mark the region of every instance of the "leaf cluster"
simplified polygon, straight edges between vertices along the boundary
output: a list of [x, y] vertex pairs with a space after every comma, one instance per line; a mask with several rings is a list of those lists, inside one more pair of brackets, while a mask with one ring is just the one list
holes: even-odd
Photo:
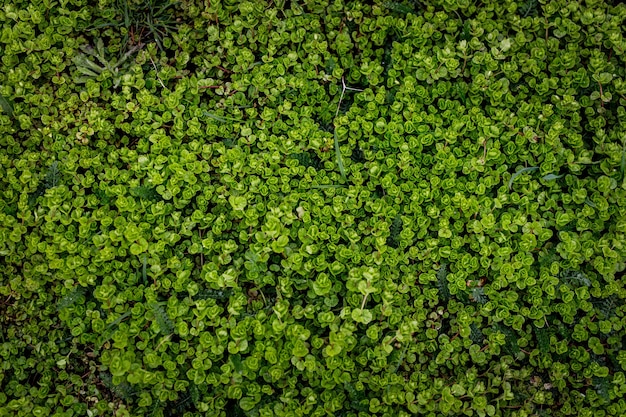
[[625, 392], [626, 149], [625, 8], [602, 1], [327, 1], [99, 2], [75, 1], [56, 4], [18, 1], [0, 10], [2, 52], [0, 139], [0, 409], [17, 416], [228, 416], [543, 415], [623, 415]]

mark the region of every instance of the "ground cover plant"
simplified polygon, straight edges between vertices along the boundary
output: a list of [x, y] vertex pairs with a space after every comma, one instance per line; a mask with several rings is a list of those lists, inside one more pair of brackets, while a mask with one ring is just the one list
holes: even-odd
[[0, 416], [350, 416], [626, 416], [626, 276], [626, 5], [598, 0], [418, 0], [414, 1], [158, 0], [16, 0], [0, 8]]

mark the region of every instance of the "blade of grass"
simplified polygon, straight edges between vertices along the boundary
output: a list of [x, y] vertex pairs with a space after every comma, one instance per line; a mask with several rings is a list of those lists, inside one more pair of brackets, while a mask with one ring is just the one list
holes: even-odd
[[344, 181], [347, 181], [346, 173], [341, 154], [339, 146], [338, 135], [336, 130], [335, 128], [334, 135], [334, 142], [335, 152], [340, 173]]
[[128, 28], [129, 28], [131, 23], [129, 6], [128, 1], [124, 1], [123, 4], [123, 11], [125, 27]]
[[147, 284], [147, 256], [145, 253], [142, 260], [142, 276], [144, 284], [148, 285]]
[[91, 30], [98, 29], [115, 26], [120, 26], [119, 22], [114, 22], [116, 23], [104, 23], [91, 26], [87, 28], [87, 30]]
[[[347, 181], [346, 173], [345, 168], [341, 154], [339, 144], [338, 135], [335, 126], [334, 133], [334, 142], [335, 154], [340, 173], [344, 181]], [[345, 80], [342, 76], [342, 91], [339, 102], [337, 108], [335, 117], [337, 117], [340, 109], [341, 103], [345, 94], [345, 90], [356, 91], [363, 91], [358, 89], [347, 87], [345, 83]]]
[[514, 173], [509, 181], [508, 186], [509, 190], [511, 190], [514, 180], [520, 175], [527, 172], [531, 172], [539, 169], [540, 168], [536, 166], [534, 167], [529, 167], [523, 168]]
[[140, 42], [125, 53], [116, 64], [116, 66], [120, 66], [122, 64], [132, 56], [133, 54], [144, 46], [143, 43]]
[[224, 123], [225, 122], [229, 121], [242, 122], [242, 120], [240, 119], [232, 118], [224, 116], [218, 116], [208, 112], [204, 111], [203, 114], [213, 119]]
[[563, 174], [559, 175], [555, 174], [548, 174], [541, 178], [544, 180], [549, 181], [562, 178], [564, 176]]
[[101, 37], [96, 40], [95, 47], [95, 53], [94, 55], [100, 62], [104, 67], [107, 67], [108, 62], [106, 58], [106, 53], [104, 43]]
[[89, 76], [94, 78], [98, 76], [98, 74], [86, 68], [82, 67], [77, 67], [77, 71], [83, 75]]
[[589, 198], [585, 198], [587, 199], [584, 202], [584, 203], [593, 208], [596, 208], [597, 207], [595, 203], [591, 200]]
[[330, 185], [312, 185], [311, 188], [321, 189], [338, 188], [343, 188], [344, 186], [345, 185], [337, 184], [332, 184]]
[[0, 94], [0, 107], [2, 108], [3, 112], [7, 113], [9, 117], [13, 117], [13, 108], [9, 102], [5, 97]]
[[[103, 71], [103, 67], [96, 64], [96, 63], [89, 59], [84, 55], [77, 55], [73, 60], [79, 71], [83, 72], [86, 71], [90, 71], [95, 72], [99, 74]], [[87, 53], [90, 51], [86, 49]], [[87, 73], [88, 76], [92, 74]]]

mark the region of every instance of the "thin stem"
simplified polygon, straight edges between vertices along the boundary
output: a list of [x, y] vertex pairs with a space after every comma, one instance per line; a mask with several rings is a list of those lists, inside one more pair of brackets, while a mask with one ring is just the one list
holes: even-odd
[[344, 81], [344, 79], [342, 76], [342, 84], [343, 86], [342, 91], [338, 105], [336, 112], [336, 118], [338, 115], [339, 111], [341, 104], [341, 103], [343, 99], [346, 88]]
[[[204, 264], [204, 260], [203, 251], [201, 251], [200, 254], [201, 268], [203, 268]], [[198, 229], [199, 233], [199, 236], [202, 241], [202, 230], [200, 229]]]
[[165, 336], [160, 342], [154, 350], [158, 352], [159, 348], [171, 338], [171, 334]]
[[484, 151], [483, 154], [483, 163], [486, 163], [486, 151], [487, 153], [486, 149], [487, 141], [486, 139], [483, 144]]
[[604, 107], [603, 92], [602, 84], [599, 82], [598, 82], [600, 90], [600, 99], [601, 107]]
[[267, 307], [267, 301], [265, 296], [262, 290], [259, 287], [259, 291], [262, 297], [264, 302], [264, 306]]
[[215, 67], [223, 71], [224, 72], [231, 74], [234, 72], [232, 71], [227, 69], [222, 66], [219, 66], [219, 65]]
[[363, 299], [361, 306], [361, 310], [363, 310], [365, 306], [366, 302], [367, 299], [369, 294], [366, 294]]
[[160, 78], [158, 74], [158, 70], [155, 63], [150, 55], [149, 58], [151, 62], [152, 63], [155, 70], [155, 74], [158, 80], [164, 89], [166, 89], [166, 87]]

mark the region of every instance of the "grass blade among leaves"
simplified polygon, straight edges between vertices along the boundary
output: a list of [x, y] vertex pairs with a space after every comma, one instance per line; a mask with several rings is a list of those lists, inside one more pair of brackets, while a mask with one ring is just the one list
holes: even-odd
[[527, 172], [531, 172], [535, 171], [539, 169], [539, 167], [536, 166], [532, 167], [523, 168], [514, 173], [509, 181], [508, 186], [509, 190], [511, 190], [514, 180], [520, 175]]
[[13, 117], [13, 108], [12, 106], [6, 98], [0, 94], [0, 107], [4, 113], [7, 113], [9, 117]]

